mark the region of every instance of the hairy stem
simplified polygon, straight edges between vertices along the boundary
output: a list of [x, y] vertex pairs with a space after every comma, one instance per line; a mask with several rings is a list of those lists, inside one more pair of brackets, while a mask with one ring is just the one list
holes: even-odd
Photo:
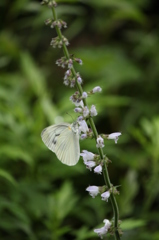
[[[111, 194], [110, 196], [111, 204], [113, 209], [114, 217], [115, 237], [116, 240], [120, 240], [120, 235], [118, 231], [118, 225], [119, 215], [118, 206], [114, 194]], [[104, 163], [103, 172], [105, 184], [107, 185], [109, 189], [111, 188], [111, 184], [109, 176], [108, 171], [105, 160]], [[96, 127], [92, 118], [90, 116], [88, 120], [94, 135], [95, 139], [96, 140], [97, 140], [98, 134]], [[70, 56], [67, 48], [64, 42], [63, 45], [63, 50], [64, 54], [67, 59], [70, 59]], [[81, 96], [83, 92], [82, 86], [76, 81], [76, 86]], [[105, 159], [104, 158], [104, 154], [102, 148], [98, 148], [98, 150], [101, 160]], [[62, 34], [60, 29], [56, 26], [55, 27], [56, 31], [59, 38], [62, 40]], [[54, 6], [52, 9], [53, 17], [56, 22], [57, 18], [57, 17]], [[75, 70], [73, 66], [72, 65], [71, 71], [76, 80], [77, 75]], [[87, 106], [87, 102], [86, 99], [83, 99], [84, 105]]]

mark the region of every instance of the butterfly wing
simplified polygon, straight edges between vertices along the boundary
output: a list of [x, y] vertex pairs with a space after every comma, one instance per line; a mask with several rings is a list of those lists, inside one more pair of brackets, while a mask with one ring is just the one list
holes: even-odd
[[68, 128], [64, 130], [60, 136], [58, 138], [57, 143], [55, 147], [55, 152], [59, 160], [63, 163], [67, 165], [72, 166], [76, 164], [77, 164], [78, 161], [80, 156], [79, 136], [78, 133], [74, 133], [70, 127], [68, 127]]
[[50, 126], [46, 128], [42, 131], [41, 136], [42, 140], [47, 147], [52, 151], [55, 152], [55, 148], [57, 140], [61, 133], [67, 128], [68, 128], [69, 124], [65, 123], [61, 124], [59, 124]]
[[79, 137], [78, 133], [76, 133], [73, 131], [72, 130], [71, 125], [66, 123], [61, 124], [53, 125], [44, 129], [41, 134], [42, 139], [45, 144], [50, 150], [54, 152], [60, 161], [64, 164], [71, 166], [75, 165], [78, 161], [80, 156]]

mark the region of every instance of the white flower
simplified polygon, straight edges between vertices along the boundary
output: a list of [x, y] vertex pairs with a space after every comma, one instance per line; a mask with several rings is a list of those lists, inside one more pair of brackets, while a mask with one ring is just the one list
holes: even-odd
[[110, 198], [110, 193], [111, 192], [107, 191], [101, 194], [102, 200], [107, 201], [108, 201], [109, 196]]
[[101, 240], [105, 234], [106, 236], [107, 230], [108, 232], [107, 228], [103, 227], [102, 228], [96, 229], [94, 229], [94, 232], [98, 234], [99, 237], [101, 237]]
[[65, 73], [66, 76], [70, 76], [71, 72], [69, 68]]
[[101, 174], [102, 172], [102, 167], [103, 166], [99, 165], [95, 167], [94, 172], [98, 174]]
[[82, 98], [87, 98], [88, 94], [85, 92], [82, 93]]
[[82, 108], [75, 108], [74, 111], [78, 113], [81, 112], [82, 112]]
[[78, 122], [80, 126], [79, 127], [79, 135], [82, 131], [83, 132], [85, 133], [89, 131], [87, 124], [85, 120], [80, 121]]
[[81, 140], [85, 139], [86, 137], [87, 139], [87, 134], [81, 134]]
[[87, 106], [86, 105], [83, 109], [83, 116], [86, 117], [89, 115], [89, 110]]
[[93, 90], [93, 94], [94, 93], [103, 91], [102, 90], [100, 86], [95, 86], [97, 87], [93, 88], [92, 92]]
[[95, 162], [90, 160], [91, 161], [84, 161], [84, 163], [89, 170], [91, 171], [92, 169], [96, 164]]
[[79, 121], [83, 120], [83, 116], [79, 116], [77, 119], [77, 121]]
[[108, 135], [107, 139], [111, 139], [115, 140], [115, 143], [117, 143], [118, 139], [121, 134], [120, 132], [114, 132], [116, 133], [112, 133]]
[[105, 227], [106, 227], [108, 231], [109, 227], [110, 229], [111, 223], [108, 219], [104, 219], [103, 222], [105, 223]]
[[82, 99], [80, 102], [76, 102], [78, 101], [74, 102], [72, 101], [75, 105], [75, 106], [79, 107], [79, 106], [83, 108], [84, 106]]
[[98, 136], [97, 141], [96, 147], [99, 148], [103, 148], [104, 146], [104, 141], [102, 137], [100, 136]]
[[70, 82], [68, 81], [70, 80], [64, 80], [63, 84], [64, 82], [64, 85], [68, 86]]
[[83, 150], [81, 154], [79, 155], [82, 156], [84, 161], [87, 161], [95, 159], [94, 158], [94, 154], [91, 152], [86, 151], [88, 150]]
[[95, 106], [93, 105], [92, 105], [90, 110], [90, 114], [92, 117], [97, 115], [97, 111]]
[[77, 76], [77, 80], [80, 85], [82, 82], [82, 78], [79, 76], [78, 78]]
[[104, 227], [98, 229], [94, 229], [94, 232], [98, 234], [99, 237], [103, 238], [104, 235], [106, 235], [106, 232], [107, 234], [109, 227], [110, 229], [111, 223], [109, 220], [105, 219], [104, 220], [103, 222], [105, 223]]
[[86, 188], [86, 192], [87, 190], [92, 197], [93, 198], [98, 195], [99, 191], [99, 187], [95, 186], [90, 186]]

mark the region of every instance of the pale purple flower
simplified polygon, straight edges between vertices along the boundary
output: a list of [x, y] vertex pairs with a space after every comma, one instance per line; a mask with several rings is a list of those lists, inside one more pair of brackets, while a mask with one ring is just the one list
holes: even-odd
[[87, 138], [87, 134], [83, 133], [85, 134], [81, 134], [81, 140], [82, 140], [86, 138]]
[[86, 192], [87, 190], [92, 197], [93, 198], [98, 195], [99, 191], [99, 187], [95, 186], [90, 186], [86, 188]]
[[69, 70], [71, 67], [72, 69], [73, 63], [72, 59], [69, 59], [68, 62], [68, 66]]
[[94, 232], [97, 233], [100, 238], [103, 239], [103, 236], [105, 236], [108, 230], [106, 229], [108, 228], [103, 227], [102, 228], [94, 229]]
[[81, 101], [77, 102], [79, 101], [73, 102], [75, 105], [75, 106], [79, 107], [79, 106], [83, 108], [84, 106], [82, 99]]
[[102, 90], [100, 86], [95, 86], [97, 87], [93, 88], [92, 92], [93, 90], [93, 94], [94, 93], [103, 91]]
[[103, 222], [105, 223], [104, 227], [98, 229], [94, 229], [94, 232], [98, 234], [99, 238], [100, 236], [102, 240], [103, 236], [105, 236], [108, 231], [109, 227], [110, 229], [111, 223], [109, 220], [105, 219], [104, 220]]
[[75, 108], [74, 111], [78, 113], [82, 112], [82, 108]]
[[82, 98], [87, 98], [88, 94], [85, 92], [82, 93]]
[[81, 154], [79, 155], [82, 156], [84, 161], [87, 161], [95, 159], [94, 158], [95, 153], [94, 155], [93, 153], [86, 150], [83, 150]]
[[102, 173], [102, 167], [103, 166], [99, 165], [95, 167], [94, 170], [95, 173], [100, 174]]
[[91, 161], [84, 161], [84, 163], [89, 170], [91, 171], [92, 169], [96, 164], [95, 162], [90, 160]]
[[83, 116], [79, 116], [77, 119], [77, 121], [79, 121], [83, 120]]
[[102, 200], [109, 202], [108, 201], [109, 196], [110, 198], [110, 193], [111, 192], [107, 191], [101, 194]]
[[105, 224], [105, 226], [108, 230], [110, 228], [111, 224], [111, 223], [108, 219], [104, 219], [103, 221]]
[[83, 109], [83, 116], [86, 117], [89, 115], [89, 110], [87, 106], [86, 105]]
[[121, 134], [120, 132], [114, 132], [116, 133], [112, 133], [108, 135], [107, 139], [111, 139], [115, 140], [115, 143], [117, 143], [118, 139]]
[[80, 121], [78, 122], [79, 124], [79, 134], [82, 132], [86, 133], [90, 130], [89, 129], [85, 120]]
[[102, 137], [100, 136], [98, 136], [97, 141], [96, 147], [99, 148], [103, 148], [104, 146], [104, 141]]
[[82, 82], [82, 78], [79, 76], [78, 78], [77, 76], [77, 80], [80, 85]]
[[92, 117], [97, 115], [97, 111], [95, 106], [93, 105], [92, 105], [90, 110], [90, 114]]

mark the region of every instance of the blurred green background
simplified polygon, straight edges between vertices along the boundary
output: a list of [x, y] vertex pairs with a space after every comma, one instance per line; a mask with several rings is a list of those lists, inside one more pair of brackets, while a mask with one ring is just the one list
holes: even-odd
[[[63, 85], [64, 70], [55, 65], [55, 61], [63, 55], [62, 49], [52, 49], [50, 45], [51, 38], [56, 36], [55, 30], [45, 26], [44, 21], [51, 16], [51, 10], [40, 5], [40, 1], [30, 0], [16, 0], [12, 1], [0, 0], [0, 7], [0, 135], [0, 239], [7, 240], [13, 239], [20, 240], [73, 240], [98, 239], [97, 235], [93, 233], [93, 228], [97, 228], [104, 218], [112, 218], [112, 210], [110, 202], [106, 203], [98, 196], [93, 200], [85, 190], [88, 185], [104, 185], [103, 178], [86, 169], [81, 159], [75, 167], [69, 167], [61, 164], [53, 153], [47, 149], [41, 140], [40, 134], [42, 129], [61, 120], [68, 122], [72, 121], [67, 112], [75, 118], [78, 116], [72, 111], [74, 107], [68, 98], [76, 91]], [[122, 135], [116, 146], [113, 141], [106, 141], [104, 151], [113, 162], [109, 166], [110, 179], [114, 185], [120, 185], [120, 194], [117, 198], [124, 234], [122, 240], [155, 240], [159, 239], [159, 186], [158, 182], [159, 176], [159, 45], [159, 14], [158, 1], [146, 0], [88, 0], [78, 1], [72, 0], [60, 2], [57, 10], [58, 16], [68, 23], [68, 27], [63, 32], [70, 42], [69, 51], [83, 60], [83, 66], [75, 65], [76, 70], [79, 71], [84, 81], [83, 88], [87, 91], [98, 85], [102, 87], [102, 93], [94, 95], [88, 99], [88, 105], [95, 104], [98, 111], [98, 116], [94, 118], [99, 133], [109, 133], [121, 130]], [[86, 140], [81, 142], [81, 148], [96, 152], [94, 140]]]

